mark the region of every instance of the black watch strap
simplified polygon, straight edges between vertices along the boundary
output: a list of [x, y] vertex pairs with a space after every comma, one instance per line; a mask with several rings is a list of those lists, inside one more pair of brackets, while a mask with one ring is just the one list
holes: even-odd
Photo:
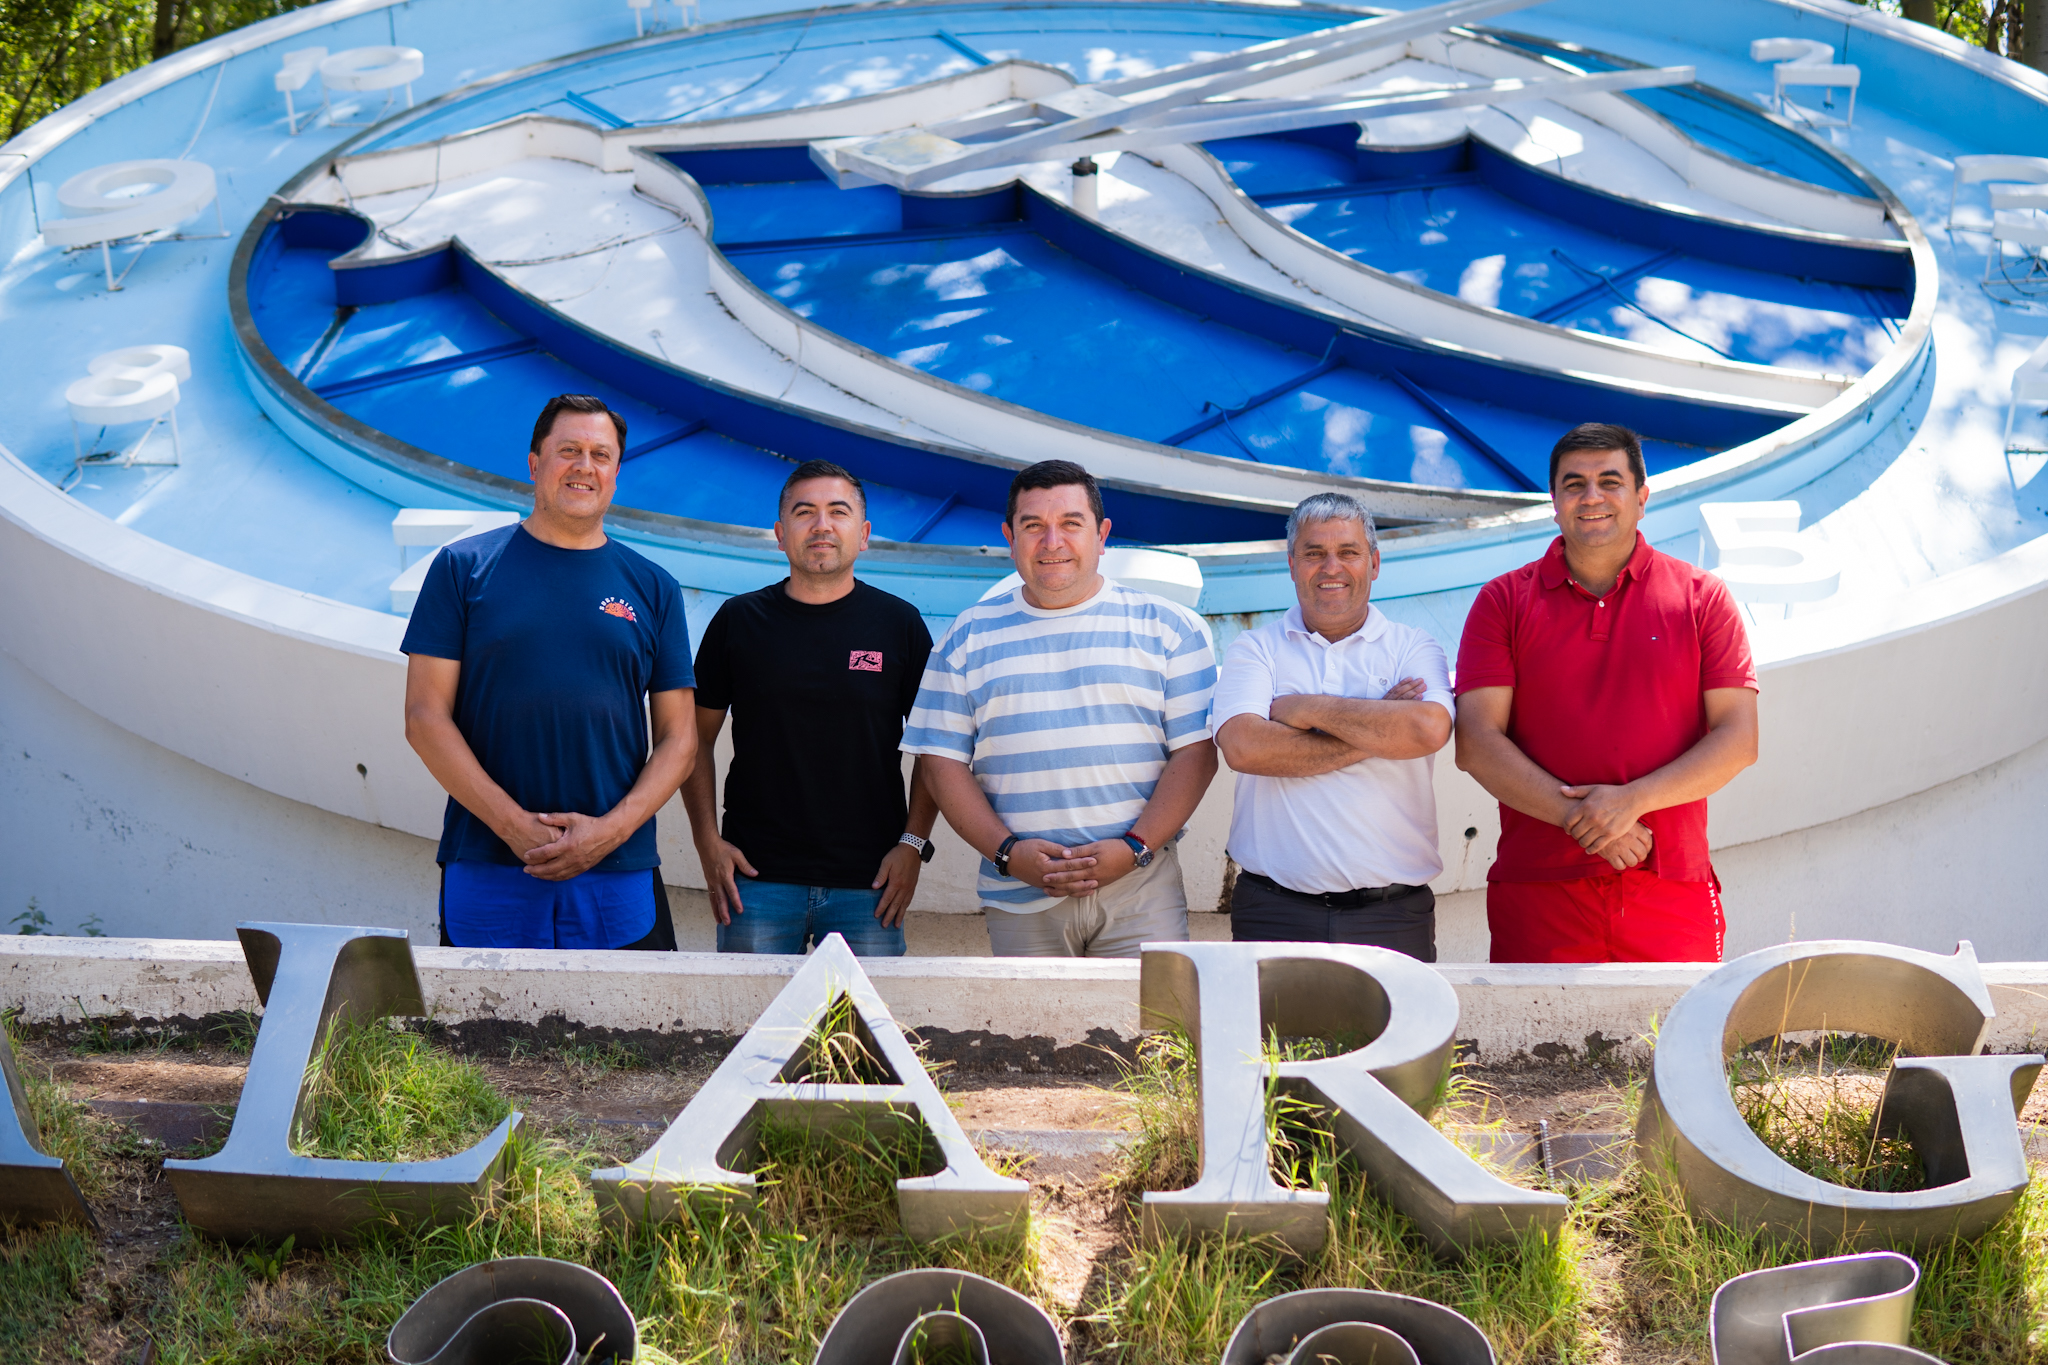
[[1009, 868], [1010, 852], [1021, 836], [1012, 833], [1000, 845], [992, 861], [999, 876], [1009, 877]]

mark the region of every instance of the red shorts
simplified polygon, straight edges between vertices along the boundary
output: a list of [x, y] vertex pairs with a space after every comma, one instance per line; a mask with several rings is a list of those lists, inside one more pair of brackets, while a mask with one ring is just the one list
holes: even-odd
[[1721, 961], [1725, 928], [1717, 879], [1707, 883], [1667, 881], [1641, 868], [1611, 874], [1572, 880], [1488, 883], [1487, 908], [1491, 938], [1490, 961], [1498, 963], [1580, 963], [1626, 961]]

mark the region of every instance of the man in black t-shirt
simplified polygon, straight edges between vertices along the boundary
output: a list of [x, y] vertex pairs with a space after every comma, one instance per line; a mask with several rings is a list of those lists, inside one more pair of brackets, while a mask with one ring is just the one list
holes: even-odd
[[[906, 952], [901, 920], [913, 897], [937, 812], [917, 762], [906, 804], [898, 745], [931, 649], [930, 633], [912, 604], [853, 578], [855, 560], [868, 545], [865, 492], [860, 480], [835, 464], [814, 459], [798, 466], [782, 488], [774, 534], [791, 567], [787, 580], [725, 601], [706, 630], [696, 660], [699, 762], [681, 789], [718, 926], [718, 951], [799, 954], [835, 931], [861, 956], [894, 956]], [[719, 830], [712, 750], [729, 708], [734, 718], [734, 755], [725, 785], [725, 820]]]

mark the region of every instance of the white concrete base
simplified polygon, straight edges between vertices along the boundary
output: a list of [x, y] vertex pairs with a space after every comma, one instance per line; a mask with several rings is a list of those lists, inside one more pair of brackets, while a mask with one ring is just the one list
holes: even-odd
[[[534, 1023], [554, 1015], [583, 1026], [629, 1031], [740, 1033], [750, 1025], [802, 963], [796, 957], [417, 948], [414, 953], [433, 1014], [444, 1022], [487, 1019]], [[1711, 968], [1700, 964], [1563, 967], [1445, 964], [1438, 968], [1459, 992], [1459, 1033], [1485, 1062], [1606, 1053], [1642, 1057], [1657, 1020]], [[862, 962], [884, 1000], [904, 1027], [1049, 1039], [1059, 1048], [1086, 1042], [1096, 1029], [1136, 1037], [1139, 964], [1135, 962], [906, 957]], [[258, 1007], [238, 943], [219, 940], [0, 938], [0, 1009], [19, 1008], [29, 1024], [119, 1014], [163, 1020]], [[2001, 1051], [2034, 1050], [2048, 1034], [2048, 962], [1986, 964], [1984, 971], [1997, 1011], [1988, 1046]]]
[[237, 920], [261, 919], [390, 925], [434, 938], [438, 878], [432, 841], [273, 795], [139, 738], [64, 696], [12, 656], [0, 651], [0, 809], [6, 810], [11, 849], [0, 883], [0, 933], [14, 933], [11, 921], [33, 897], [54, 933], [77, 934], [95, 915], [104, 933], [230, 939]]
[[[0, 651], [0, 796], [15, 837], [0, 901], [0, 932], [33, 896], [56, 932], [75, 933], [94, 915], [107, 933], [226, 939], [239, 919], [392, 924], [434, 941], [436, 878], [432, 841], [272, 795], [138, 738], [64, 696], [12, 657]], [[1727, 950], [1731, 956], [1795, 937], [1868, 937], [1943, 953], [1967, 937], [1985, 962], [2037, 957], [2036, 906], [2048, 876], [2048, 841], [2039, 838], [2038, 813], [2048, 807], [2048, 742], [1953, 781], [1840, 820], [1715, 852], [1729, 923]], [[1465, 866], [1455, 863], [1438, 885], [1438, 955], [1445, 961], [1483, 961], [1487, 955], [1483, 889], [1449, 889], [1481, 878], [1497, 832], [1490, 808], [1459, 797], [1459, 782], [1439, 781], [1440, 819], [1454, 848], [1466, 826], [1477, 828]], [[974, 858], [942, 822], [938, 857], [920, 886], [911, 932], [913, 954], [983, 955], [988, 947], [972, 891]], [[1206, 912], [1219, 901], [1231, 782], [1226, 772], [1197, 812], [1182, 850], [1191, 907]], [[672, 800], [660, 815], [665, 876], [673, 887], [702, 882], [679, 801]], [[676, 894], [673, 902], [685, 947], [711, 949], [711, 926], [700, 896]], [[1227, 927], [1208, 921], [1213, 936], [1227, 936]]]

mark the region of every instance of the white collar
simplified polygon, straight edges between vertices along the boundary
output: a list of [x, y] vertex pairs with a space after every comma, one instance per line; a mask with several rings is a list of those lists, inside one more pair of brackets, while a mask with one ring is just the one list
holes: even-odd
[[1284, 634], [1322, 642], [1327, 647], [1339, 647], [1352, 640], [1371, 642], [1378, 640], [1387, 630], [1390, 621], [1376, 604], [1369, 604], [1367, 617], [1357, 630], [1337, 641], [1329, 641], [1307, 627], [1299, 603], [1289, 609], [1282, 623]]

